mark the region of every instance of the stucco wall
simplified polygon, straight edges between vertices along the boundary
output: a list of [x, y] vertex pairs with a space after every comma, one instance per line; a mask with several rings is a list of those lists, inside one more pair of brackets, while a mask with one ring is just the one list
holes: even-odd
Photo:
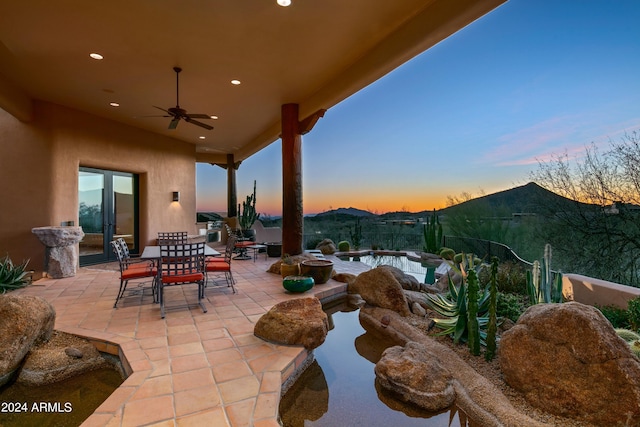
[[623, 309], [627, 309], [629, 300], [636, 298], [640, 295], [640, 288], [631, 287], [603, 280], [576, 274], [563, 274], [563, 294], [567, 300], [574, 301], [589, 305], [610, 306], [616, 306]]
[[[195, 145], [168, 138], [53, 104], [37, 102], [35, 106], [35, 120], [29, 123], [20, 122], [0, 109], [0, 180], [3, 197], [0, 212], [0, 256], [8, 252], [14, 261], [30, 257], [32, 269], [43, 270], [44, 248], [31, 233], [31, 228], [48, 225], [59, 225], [64, 221], [73, 221], [78, 225], [78, 169], [83, 166], [134, 173], [140, 175], [140, 245], [144, 246], [154, 241], [158, 231], [171, 231], [184, 230], [197, 235], [196, 218], [195, 173]], [[180, 191], [180, 203], [171, 202], [172, 191]]]

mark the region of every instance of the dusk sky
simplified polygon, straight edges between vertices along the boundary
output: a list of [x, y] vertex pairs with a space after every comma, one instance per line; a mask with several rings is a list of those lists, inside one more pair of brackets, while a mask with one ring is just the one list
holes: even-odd
[[[640, 0], [511, 0], [328, 111], [311, 132], [303, 137], [303, 199], [305, 215], [342, 207], [353, 207], [379, 213], [402, 210], [415, 211], [445, 207], [448, 195], [492, 193], [528, 183], [531, 171], [538, 169], [538, 162], [554, 154], [581, 155], [592, 142], [603, 148], [640, 127]], [[253, 190], [253, 181], [257, 180], [257, 211], [280, 216], [282, 209], [282, 173], [280, 139], [242, 163], [237, 172], [238, 201], [242, 201]], [[226, 170], [206, 164], [197, 164], [197, 211], [226, 212]]]

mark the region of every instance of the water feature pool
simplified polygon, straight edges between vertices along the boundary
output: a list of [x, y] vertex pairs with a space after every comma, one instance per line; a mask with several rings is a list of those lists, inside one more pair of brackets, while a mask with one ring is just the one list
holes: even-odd
[[60, 382], [38, 387], [16, 384], [11, 384], [0, 389], [0, 404], [5, 405], [0, 410], [0, 426], [5, 427], [73, 427], [80, 426], [114, 391], [123, 381], [123, 375], [114, 366], [91, 371]]
[[[379, 359], [384, 349], [395, 344], [387, 338], [375, 332], [366, 331], [361, 325], [358, 318], [358, 309], [348, 311], [338, 311], [332, 314], [334, 328], [329, 333], [324, 343], [314, 351], [315, 360], [283, 397], [280, 404], [279, 413], [284, 427], [322, 427], [349, 426], [386, 427], [391, 426], [414, 427], [467, 427], [475, 426], [467, 418], [466, 414], [455, 407], [439, 413], [428, 412], [399, 401], [380, 387], [375, 379], [374, 366]], [[339, 310], [349, 310], [344, 305]]]
[[417, 261], [415, 261], [404, 255], [378, 254], [369, 254], [369, 255], [345, 257], [344, 260], [354, 261], [358, 261], [368, 265], [374, 268], [383, 265], [390, 265], [398, 268], [404, 272], [413, 276], [421, 283], [425, 283], [425, 277], [429, 268], [433, 272], [436, 267]]

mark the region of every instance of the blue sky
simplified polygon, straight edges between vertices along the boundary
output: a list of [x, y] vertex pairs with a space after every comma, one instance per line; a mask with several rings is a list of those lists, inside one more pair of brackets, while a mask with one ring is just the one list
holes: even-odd
[[[316, 213], [339, 207], [354, 207], [379, 213], [401, 210], [417, 211], [445, 207], [447, 195], [492, 193], [527, 183], [531, 171], [552, 154], [581, 155], [588, 144], [595, 143], [605, 148], [610, 140], [618, 140], [626, 133], [640, 128], [640, 0], [511, 0], [328, 111], [311, 132], [303, 137], [303, 200], [305, 213]], [[252, 191], [253, 181], [257, 180], [257, 211], [280, 216], [282, 200], [281, 143], [277, 141], [243, 162], [237, 173], [239, 201]], [[226, 211], [226, 170], [205, 164], [197, 164], [198, 211]]]

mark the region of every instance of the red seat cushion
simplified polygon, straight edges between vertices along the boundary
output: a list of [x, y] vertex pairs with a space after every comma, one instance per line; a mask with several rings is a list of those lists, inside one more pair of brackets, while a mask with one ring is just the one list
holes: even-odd
[[211, 263], [211, 262], [206, 264], [206, 271], [210, 272], [213, 271], [230, 271], [230, 266], [228, 263], [224, 262], [219, 262]]
[[149, 277], [154, 276], [158, 273], [156, 268], [148, 268], [148, 265], [147, 268], [130, 268], [124, 271], [121, 276], [121, 280], [128, 280], [138, 278]]
[[162, 282], [166, 284], [188, 282], [195, 282], [199, 281], [204, 280], [204, 273], [196, 272], [194, 273], [183, 274], [171, 275], [162, 275]]

